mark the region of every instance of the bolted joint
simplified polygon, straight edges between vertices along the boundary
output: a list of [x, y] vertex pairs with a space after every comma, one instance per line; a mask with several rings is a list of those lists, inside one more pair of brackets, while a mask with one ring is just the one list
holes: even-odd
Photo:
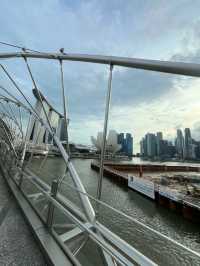
[[51, 189], [51, 196], [55, 198], [57, 194], [58, 188], [58, 181], [57, 180], [53, 180], [52, 182]]
[[114, 66], [113, 63], [110, 63], [110, 71], [112, 71]]
[[59, 52], [60, 50], [60, 53], [64, 54], [64, 48], [60, 48]]

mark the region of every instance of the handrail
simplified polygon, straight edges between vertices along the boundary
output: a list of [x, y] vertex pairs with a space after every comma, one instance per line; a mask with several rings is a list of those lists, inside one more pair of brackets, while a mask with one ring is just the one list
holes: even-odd
[[[108, 244], [99, 237], [97, 233], [92, 230], [86, 227], [84, 223], [80, 221], [77, 217], [70, 212], [56, 199], [54, 199], [50, 193], [49, 188], [47, 191], [45, 187], [43, 187], [43, 182], [39, 182], [41, 181], [36, 177], [32, 178], [31, 177], [27, 177], [26, 179], [38, 188], [52, 204], [56, 207], [63, 213], [72, 219], [80, 229], [88, 233], [94, 241], [98, 244], [107, 252], [112, 256], [120, 263], [124, 265], [132, 265], [126, 257], [121, 256], [119, 252], [112, 247], [112, 246]], [[132, 247], [127, 244], [132, 251], [135, 256], [136, 257], [129, 257], [134, 260], [138, 263], [142, 265], [156, 266], [157, 265], [141, 253]], [[116, 242], [121, 240], [123, 244], [123, 241], [118, 237], [117, 236]], [[98, 226], [94, 224], [94, 228], [98, 229]], [[125, 255], [128, 256], [128, 254]]]
[[[0, 99], [20, 106], [27, 112], [34, 117], [47, 132], [49, 132], [57, 146], [63, 158], [74, 183], [73, 189], [77, 192], [81, 200], [84, 213], [79, 215], [77, 208], [73, 211], [71, 207], [61, 203], [60, 195], [57, 192], [60, 184], [65, 182], [58, 182], [63, 178], [58, 178], [52, 185], [51, 190], [34, 176], [27, 179], [38, 188], [45, 196], [49, 202], [49, 210], [47, 222], [51, 217], [55, 206], [85, 232], [89, 235], [93, 241], [101, 247], [108, 266], [113, 265], [117, 262], [123, 265], [131, 265], [129, 258], [134, 260], [141, 265], [154, 265], [156, 264], [146, 257], [137, 250], [127, 244], [124, 244], [123, 241], [107, 229], [102, 226], [96, 219], [94, 210], [90, 200], [91, 199], [109, 208], [126, 217], [154, 233], [163, 236], [162, 234], [119, 211], [99, 200], [91, 197], [86, 191], [71, 161], [69, 156], [59, 139], [53, 131], [49, 118], [43, 105], [44, 98], [38, 89], [27, 58], [57, 60], [61, 63], [61, 83], [63, 95], [64, 116], [67, 121], [66, 112], [66, 108], [64, 98], [64, 81], [62, 65], [62, 61], [72, 61], [105, 64], [110, 66], [110, 73], [108, 83], [108, 88], [104, 127], [104, 150], [105, 148], [109, 107], [111, 92], [112, 70], [113, 66], [118, 66], [132, 68], [189, 76], [200, 77], [200, 64], [151, 60], [112, 56], [75, 54], [55, 53], [41, 53], [24, 51], [17, 53], [0, 53], [0, 59], [20, 58], [24, 59], [31, 79], [36, 89], [39, 100], [46, 118], [40, 117], [36, 110], [29, 101], [13, 78], [2, 64], [0, 66], [15, 87], [25, 99], [29, 107], [25, 105], [17, 99], [11, 93], [1, 86], [0, 86], [12, 99], [0, 95]], [[24, 169], [24, 164], [16, 164], [22, 177], [18, 185], [20, 188], [23, 181], [23, 174], [25, 178], [28, 169]], [[98, 188], [98, 198], [100, 198], [101, 192], [101, 186], [103, 175], [103, 165], [104, 155], [102, 151], [101, 162], [101, 177]], [[173, 242], [186, 250], [199, 257], [200, 255], [194, 251], [174, 241]], [[83, 215], [91, 227], [88, 228], [84, 222], [79, 218]], [[13, 146], [13, 139], [10, 144], [17, 159], [17, 155]], [[22, 157], [26, 155], [26, 142], [25, 144]], [[173, 241], [166, 236], [163, 237], [167, 240]], [[47, 223], [50, 228], [52, 224], [52, 218], [51, 223]], [[118, 241], [121, 243], [117, 246]], [[134, 258], [129, 255], [132, 254]], [[11, 162], [13, 165], [15, 162]], [[12, 115], [15, 116], [14, 112]], [[108, 253], [110, 257], [108, 258]], [[40, 132], [39, 130], [38, 137]], [[21, 112], [20, 117], [21, 120]]]
[[19, 58], [26, 58], [62, 60], [73, 61], [93, 63], [112, 65], [126, 67], [160, 72], [167, 73], [182, 75], [197, 77], [200, 77], [200, 65], [195, 63], [174, 62], [170, 61], [152, 60], [146, 59], [132, 58], [126, 57], [110, 56], [96, 55], [78, 54], [74, 54], [66, 53], [68, 54], [58, 53], [44, 53], [22, 52], [17, 52], [13, 53], [0, 53], [0, 59]]
[[[91, 195], [87, 193], [85, 193], [83, 194], [85, 194], [92, 200], [105, 207], [122, 216], [128, 220], [135, 223], [136, 224], [157, 235], [174, 244], [182, 248], [196, 256], [200, 258], [200, 253], [197, 252], [187, 247], [171, 238], [166, 235], [159, 232], [147, 225], [137, 220], [131, 216], [115, 208], [103, 201], [95, 198]], [[82, 194], [84, 193], [79, 191], [73, 186], [63, 181], [62, 183], [67, 186], [71, 189], [75, 191], [77, 191]]]

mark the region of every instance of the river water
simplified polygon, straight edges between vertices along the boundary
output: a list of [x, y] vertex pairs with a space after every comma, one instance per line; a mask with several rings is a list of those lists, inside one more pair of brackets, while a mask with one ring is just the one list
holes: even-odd
[[[103, 182], [102, 195], [102, 201], [103, 201], [131, 216], [136, 219], [182, 244], [200, 253], [200, 226], [184, 219], [183, 217], [173, 212], [155, 204], [154, 202], [146, 198], [134, 191], [115, 183], [104, 176]], [[200, 259], [195, 256], [163, 238], [152, 233], [133, 222], [110, 210], [102, 206], [99, 210], [99, 214], [98, 218], [101, 222], [118, 235], [160, 265], [200, 265]], [[87, 192], [92, 196], [96, 196], [98, 174], [90, 168], [91, 160], [87, 159], [74, 159], [73, 161], [76, 169], [79, 174]], [[62, 158], [49, 158], [42, 169], [38, 170], [38, 167], [41, 162], [40, 157], [33, 160], [33, 168], [46, 182], [51, 183], [52, 180], [62, 175], [65, 168]], [[69, 176], [65, 180], [60, 191], [74, 202], [80, 204], [76, 194], [67, 184], [73, 185]], [[81, 258], [85, 263], [85, 265], [101, 265], [96, 257], [95, 253], [90, 249], [90, 254], [93, 258], [92, 262], [87, 261], [88, 250]], [[94, 208], [97, 206], [92, 201]]]

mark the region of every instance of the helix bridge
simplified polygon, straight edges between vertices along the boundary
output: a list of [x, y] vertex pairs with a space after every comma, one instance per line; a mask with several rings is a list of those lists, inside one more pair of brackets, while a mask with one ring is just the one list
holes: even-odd
[[[18, 52], [0, 53], [0, 70], [2, 79], [7, 80], [6, 84], [0, 82], [0, 163], [1, 171], [8, 185], [13, 193], [42, 249], [48, 258], [51, 265], [93, 265], [95, 264], [85, 264], [81, 259], [83, 255], [90, 261], [90, 249], [100, 254], [101, 261], [98, 261], [98, 265], [157, 265], [157, 263], [128, 243], [99, 221], [98, 209], [102, 206], [129, 220], [134, 224], [163, 238], [168, 242], [178, 246], [183, 252], [189, 252], [194, 256], [200, 258], [200, 254], [173, 240], [108, 204], [101, 200], [103, 176], [103, 170], [109, 114], [110, 102], [112, 90], [112, 77], [115, 66], [137, 69], [197, 77], [200, 77], [200, 64], [182, 63], [131, 58], [109, 56], [78, 54], [68, 54], [62, 49], [57, 53], [41, 52], [23, 48]], [[88, 194], [70, 157], [68, 130], [70, 126], [64, 77], [64, 69], [68, 61], [105, 65], [108, 70], [108, 82], [105, 106], [105, 114], [100, 164], [100, 171], [96, 197]], [[48, 101], [39, 87], [32, 70], [32, 61], [36, 61], [39, 66], [41, 61], [58, 63], [60, 80], [56, 93], [62, 100], [62, 113], [58, 112]], [[52, 151], [53, 146], [62, 158], [65, 168], [61, 176], [49, 181], [39, 175]], [[15, 65], [17, 60], [23, 63], [27, 78], [31, 81], [36, 103], [33, 102], [31, 89], [24, 91], [21, 87], [19, 81], [12, 72], [11, 64]], [[68, 186], [77, 196], [79, 204], [72, 202], [68, 194], [63, 192], [62, 186]], [[38, 171], [34, 171], [34, 156], [40, 152], [43, 153]], [[64, 136], [62, 140], [61, 129], [64, 129]], [[53, 119], [57, 115], [57, 125]], [[81, 255], [86, 250], [86, 254]]]

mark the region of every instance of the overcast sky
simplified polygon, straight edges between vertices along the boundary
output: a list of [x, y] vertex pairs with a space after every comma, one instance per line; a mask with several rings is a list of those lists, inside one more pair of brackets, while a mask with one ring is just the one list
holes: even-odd
[[[42, 0], [27, 1], [19, 0], [12, 1], [1, 0], [0, 33], [0, 41], [9, 42], [42, 51], [58, 51], [61, 47], [65, 47], [65, 52], [112, 55], [121, 56], [168, 60], [200, 63], [200, 0], [187, 0], [171, 1], [161, 0], [157, 1], [147, 0], [112, 0], [108, 1]], [[147, 132], [163, 131], [165, 138], [173, 139], [177, 128], [191, 127], [194, 138], [200, 139], [200, 79], [124, 68], [115, 67], [113, 77], [113, 89], [109, 127], [120, 132], [131, 132], [134, 137], [134, 152], [138, 151], [138, 144], [141, 137]], [[68, 97], [70, 124], [70, 140], [80, 143], [90, 143], [90, 136], [95, 135], [101, 130], [103, 123], [106, 90], [107, 86], [108, 72], [108, 66], [71, 62], [65, 62], [65, 84]], [[61, 111], [61, 107], [59, 75], [59, 67], [57, 63], [43, 62], [31, 60], [31, 65], [39, 87], [52, 103]], [[18, 59], [4, 62], [24, 91], [30, 98], [32, 85], [28, 76], [23, 62]], [[0, 84], [6, 85], [9, 89], [14, 90], [1, 73]], [[17, 50], [6, 47], [0, 46], [0, 52]]]

